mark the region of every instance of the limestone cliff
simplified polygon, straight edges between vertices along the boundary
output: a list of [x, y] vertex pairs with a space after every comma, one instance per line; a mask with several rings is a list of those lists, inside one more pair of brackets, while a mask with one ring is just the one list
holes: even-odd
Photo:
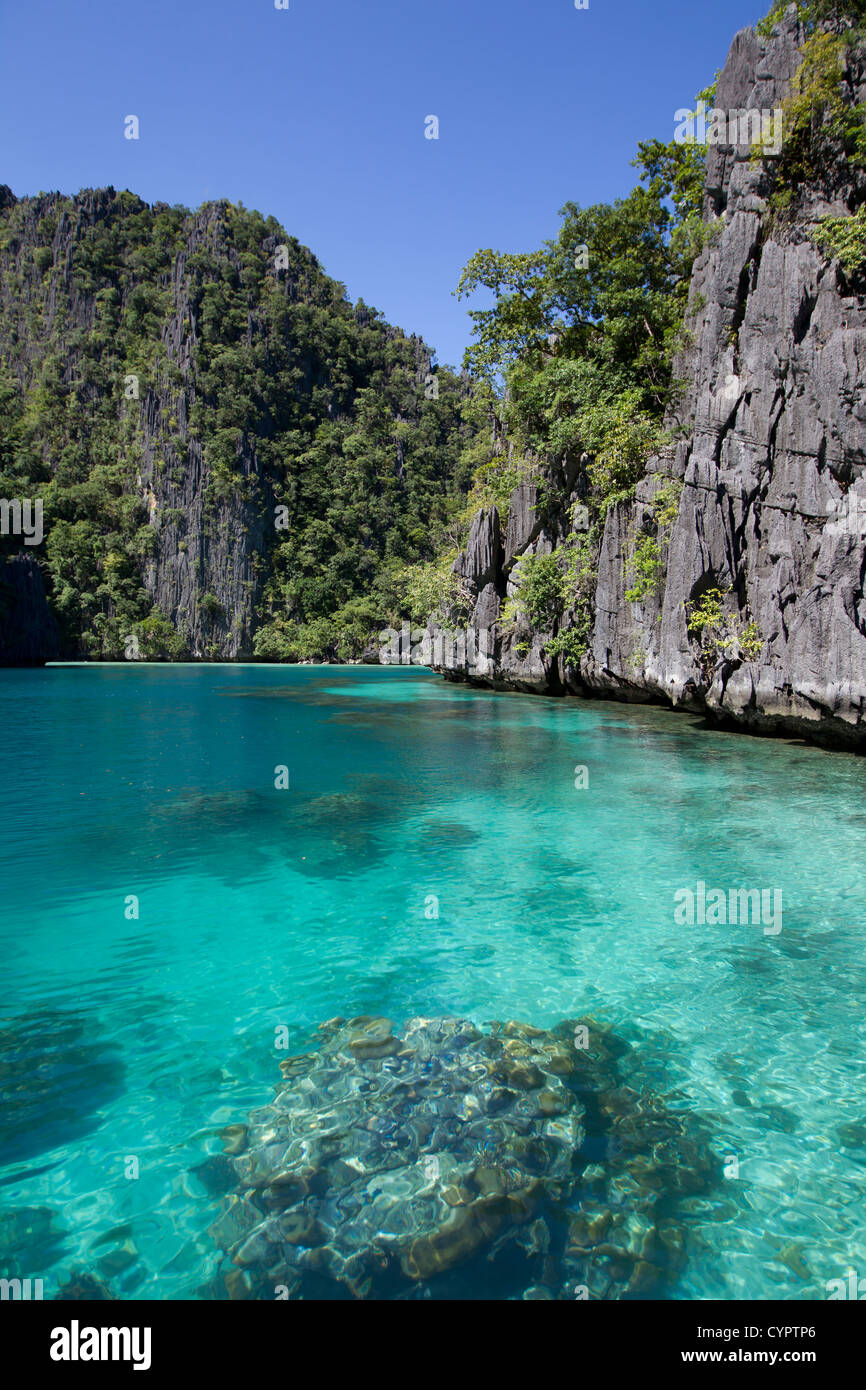
[[[0, 633], [0, 664], [15, 664], [27, 651], [106, 659], [140, 656], [175, 659], [352, 655], [381, 624], [364, 606], [370, 582], [386, 554], [418, 561], [430, 547], [429, 524], [448, 507], [462, 449], [464, 381], [432, 363], [431, 351], [417, 336], [407, 336], [325, 274], [317, 259], [273, 219], [222, 200], [189, 212], [108, 188], [19, 199], [0, 186], [0, 501], [45, 503], [45, 540], [26, 552], [4, 513], [0, 558], [27, 557], [13, 573], [35, 589], [37, 565], [57, 630], [51, 642], [28, 629], [35, 607], [9, 599]], [[270, 625], [270, 644], [260, 653], [255, 640]], [[329, 645], [340, 629], [347, 654]]]
[[[708, 147], [704, 212], [713, 232], [693, 268], [688, 324], [691, 340], [674, 369], [686, 388], [667, 422], [674, 442], [649, 463], [633, 500], [608, 510], [599, 551], [589, 647], [575, 668], [546, 653], [552, 634], [503, 628], [501, 611], [521, 556], [553, 549], [569, 526], [568, 508], [581, 494], [582, 478], [560, 480], [560, 508], [545, 511], [530, 484], [514, 491], [507, 516], [479, 515], [458, 566], [474, 597], [470, 624], [487, 630], [490, 658], [436, 653], [445, 674], [520, 689], [600, 695], [629, 700], [663, 700], [756, 730], [800, 733], [825, 743], [863, 746], [866, 717], [866, 286], [816, 249], [808, 232], [821, 215], [849, 213], [864, 195], [848, 167], [828, 168], [819, 186], [803, 187], [785, 217], [772, 207], [773, 162], [754, 160], [747, 146]], [[784, 99], [800, 62], [803, 37], [793, 7], [768, 38], [746, 29], [735, 37], [718, 83], [717, 107], [773, 109]], [[708, 664], [687, 619], [692, 606], [713, 589], [723, 594], [726, 619], [734, 633], [753, 623], [761, 644], [759, 656], [733, 646], [726, 659]], [[635, 602], [626, 598], [635, 541], [643, 533], [657, 535], [666, 565], [660, 584]], [[681, 495], [673, 524], [659, 529], [651, 502], [672, 481]], [[844, 77], [852, 103], [866, 95], [864, 53], [854, 48]]]

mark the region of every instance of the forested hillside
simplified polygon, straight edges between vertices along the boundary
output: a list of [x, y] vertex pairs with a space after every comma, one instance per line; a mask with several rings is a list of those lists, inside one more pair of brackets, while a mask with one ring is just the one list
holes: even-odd
[[[385, 619], [397, 617], [410, 566], [431, 555], [467, 481], [472, 459], [460, 461], [484, 416], [463, 378], [433, 365], [425, 343], [402, 333], [324, 274], [315, 257], [271, 219], [221, 201], [197, 210], [146, 204], [133, 194], [109, 189], [17, 199], [5, 188], [0, 191], [0, 497], [44, 500], [44, 543], [34, 548], [64, 655], [100, 658], [258, 655], [269, 659], [358, 656]], [[23, 552], [20, 538], [2, 537], [5, 554]], [[14, 569], [7, 565], [6, 604], [14, 603]]]

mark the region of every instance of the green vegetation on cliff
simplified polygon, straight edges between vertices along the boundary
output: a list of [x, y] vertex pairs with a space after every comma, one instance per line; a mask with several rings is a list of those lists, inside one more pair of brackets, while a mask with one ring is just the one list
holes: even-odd
[[707, 237], [701, 217], [704, 153], [698, 146], [653, 140], [640, 144], [636, 161], [642, 180], [629, 196], [611, 205], [565, 205], [559, 235], [536, 252], [515, 254], [482, 250], [465, 267], [458, 289], [461, 296], [485, 289], [495, 297], [491, 308], [471, 311], [476, 341], [466, 356], [466, 367], [499, 388], [500, 431], [509, 441], [476, 475], [475, 489], [484, 486], [483, 505], [497, 504], [504, 518], [512, 486], [530, 476], [540, 484], [539, 511], [561, 512], [566, 500], [551, 479], [564, 478], [566, 493], [580, 470], [586, 479], [584, 526], [549, 554], [525, 557], [515, 573], [516, 591], [503, 613], [506, 628], [561, 629], [547, 649], [576, 664], [589, 638], [594, 580], [593, 558], [608, 508], [632, 496], [649, 458], [664, 442], [663, 417], [679, 387], [672, 371], [676, 352], [684, 343], [684, 322], [692, 263]]
[[[483, 506], [497, 505], [504, 524], [510, 485], [529, 476], [539, 484], [538, 514], [551, 517], [558, 532], [576, 484], [586, 510], [583, 528], [559, 541], [551, 554], [525, 555], [512, 570], [503, 623], [528, 651], [532, 630], [555, 634], [545, 649], [574, 665], [586, 649], [591, 629], [595, 558], [608, 509], [631, 499], [651, 457], [674, 439], [664, 433], [681, 386], [673, 371], [678, 350], [688, 343], [684, 324], [694, 257], [713, 236], [713, 227], [701, 220], [705, 151], [696, 145], [654, 140], [638, 145], [639, 188], [617, 203], [584, 208], [567, 203], [559, 235], [536, 251], [513, 254], [486, 249], [471, 258], [459, 283], [458, 294], [486, 291], [494, 304], [471, 313], [476, 337], [465, 364], [499, 386], [500, 434], [509, 441], [475, 478], [484, 482]], [[778, 215], [795, 208], [801, 189], [826, 183], [833, 168], [851, 203], [851, 215], [824, 219], [809, 232], [817, 244], [849, 273], [866, 268], [861, 179], [850, 174], [866, 164], [866, 106], [856, 101], [857, 48], [866, 18], [866, 0], [809, 0], [797, 6], [804, 33], [802, 61], [784, 105], [784, 140], [781, 157], [765, 164], [771, 206]], [[658, 491], [624, 557], [627, 600], [634, 603], [660, 598], [664, 588], [670, 531], [677, 512], [680, 484], [672, 481]], [[790, 6], [781, 0], [758, 27], [767, 36]], [[698, 95], [710, 107], [716, 96], [714, 85]]]
[[[67, 653], [120, 658], [131, 634], [145, 656], [179, 656], [198, 646], [214, 656], [235, 617], [209, 588], [212, 568], [237, 566], [237, 534], [247, 525], [262, 536], [250, 563], [258, 582], [255, 653], [276, 659], [359, 654], [386, 616], [399, 609], [403, 570], [434, 554], [441, 527], [460, 504], [473, 463], [461, 464], [461, 453], [475, 438], [477, 409], [464, 379], [434, 366], [423, 343], [396, 330], [360, 301], [357, 305], [274, 220], [223, 201], [197, 211], [147, 205], [130, 193], [101, 190], [70, 199], [51, 194], [16, 202], [6, 190], [0, 208], [0, 496], [43, 498], [45, 509], [43, 567]], [[172, 612], [175, 594], [162, 586], [155, 559], [164, 550], [180, 554], [196, 546], [189, 600]]]
[[767, 37], [794, 2], [800, 21], [808, 35], [813, 34], [819, 25], [839, 30], [856, 27], [866, 22], [866, 0], [776, 0], [769, 12], [756, 26], [759, 33]]
[[[504, 525], [515, 487], [533, 481], [539, 519], [559, 518], [554, 554], [524, 559], [514, 572], [505, 623], [557, 633], [550, 649], [576, 662], [591, 632], [595, 554], [609, 510], [632, 498], [649, 459], [669, 442], [677, 352], [684, 345], [692, 262], [712, 234], [702, 219], [704, 152], [699, 146], [653, 139], [638, 145], [638, 186], [613, 204], [565, 205], [557, 235], [532, 252], [477, 251], [459, 278], [458, 296], [487, 295], [487, 307], [470, 310], [475, 335], [461, 374], [433, 366], [431, 351], [346, 292], [274, 219], [222, 201], [192, 212], [108, 189], [21, 199], [0, 187], [0, 497], [43, 499], [45, 542], [36, 549], [66, 656], [123, 657], [131, 638], [144, 657], [251, 655], [273, 660], [359, 657], [384, 625], [464, 614], [469, 596], [451, 569], [478, 509], [496, 507]], [[767, 184], [776, 218], [794, 217], [799, 192], [836, 170], [846, 215], [813, 220], [808, 235], [850, 275], [866, 268], [862, 169], [866, 164], [864, 109], [854, 99], [866, 0], [800, 0], [804, 58], [786, 102], [782, 156], [767, 162]], [[628, 600], [640, 603], [663, 589], [669, 523], [650, 506], [624, 560]], [[573, 528], [561, 522], [576, 496], [585, 515]], [[759, 27], [767, 34], [788, 8], [780, 0]], [[21, 547], [18, 538], [4, 537], [0, 557]]]

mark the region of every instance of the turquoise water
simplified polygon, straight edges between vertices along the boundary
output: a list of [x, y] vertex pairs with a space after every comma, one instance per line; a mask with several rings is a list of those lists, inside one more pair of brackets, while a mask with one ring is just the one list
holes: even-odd
[[[218, 1254], [206, 1230], [220, 1202], [208, 1157], [222, 1152], [218, 1131], [266, 1101], [279, 1077], [275, 1030], [288, 1027], [292, 1052], [311, 1045], [316, 1024], [336, 1014], [383, 1013], [400, 1024], [414, 1014], [520, 1019], [543, 1026], [589, 1012], [635, 1043], [668, 1106], [700, 1112], [729, 1174], [714, 1193], [687, 1206], [690, 1256], [679, 1297], [824, 1299], [827, 1282], [853, 1268], [866, 1275], [866, 1190], [864, 794], [866, 763], [851, 756], [711, 731], [666, 711], [468, 691], [417, 669], [112, 666], [0, 672], [3, 927], [0, 936], [0, 1256], [53, 1291], [74, 1269], [95, 1272], [122, 1298], [193, 1298], [211, 1276]], [[677, 926], [673, 895], [704, 880], [709, 887], [781, 890], [782, 930], [771, 935], [759, 924]], [[277, 766], [289, 768], [289, 789], [275, 789]], [[588, 787], [576, 788], [575, 767], [587, 768]]]

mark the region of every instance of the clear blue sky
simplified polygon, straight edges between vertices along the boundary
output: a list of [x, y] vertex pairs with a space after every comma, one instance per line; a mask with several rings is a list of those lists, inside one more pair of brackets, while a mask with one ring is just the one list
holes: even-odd
[[[572, 0], [292, 0], [286, 12], [263, 0], [0, 0], [0, 178], [18, 195], [108, 185], [131, 189], [147, 200], [193, 205], [220, 196], [275, 216], [318, 256], [327, 271], [405, 330], [422, 334], [445, 363], [458, 363], [469, 337], [466, 304], [451, 297], [463, 265], [475, 249], [531, 250], [557, 231], [557, 211], [567, 199], [586, 204], [624, 195], [637, 179], [629, 164], [640, 138], [672, 136], [674, 109], [688, 105], [723, 63], [734, 33], [769, 9], [769, 0], [684, 4], [679, 0], [591, 0], [588, 11], [577, 11]], [[140, 117], [140, 140], [123, 138], [124, 116]], [[440, 119], [439, 141], [423, 138], [428, 114]]]

